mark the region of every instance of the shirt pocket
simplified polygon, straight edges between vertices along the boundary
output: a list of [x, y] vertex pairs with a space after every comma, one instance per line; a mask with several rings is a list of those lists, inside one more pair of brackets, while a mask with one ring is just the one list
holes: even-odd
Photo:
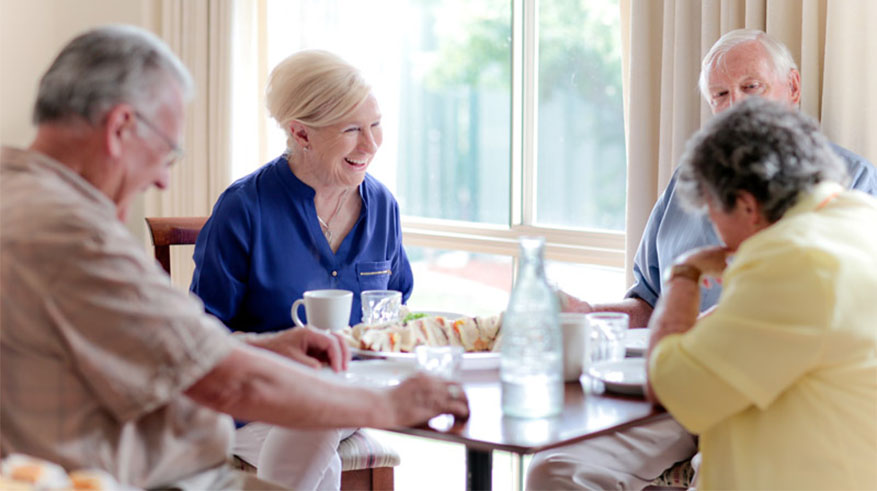
[[380, 290], [387, 289], [391, 273], [391, 261], [367, 261], [365, 262], [360, 262], [356, 264], [356, 270], [358, 281], [361, 291], [370, 290]]

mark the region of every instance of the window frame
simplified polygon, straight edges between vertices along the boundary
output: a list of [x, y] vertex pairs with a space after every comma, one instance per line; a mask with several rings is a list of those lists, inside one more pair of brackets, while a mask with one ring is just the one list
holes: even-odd
[[626, 231], [617, 231], [539, 226], [535, 224], [536, 210], [536, 188], [538, 97], [538, 42], [539, 38], [538, 0], [510, 0], [512, 9], [511, 97], [510, 222], [507, 226], [419, 217], [402, 214], [403, 242], [407, 245], [511, 256], [516, 257], [518, 253], [518, 236], [535, 235], [546, 237], [545, 256], [547, 260], [624, 268]]

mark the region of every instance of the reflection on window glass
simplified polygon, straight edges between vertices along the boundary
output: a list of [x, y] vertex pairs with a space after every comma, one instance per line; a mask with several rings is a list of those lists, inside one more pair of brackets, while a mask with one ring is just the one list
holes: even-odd
[[504, 311], [507, 305], [511, 288], [513, 263], [511, 257], [418, 247], [406, 246], [406, 251], [410, 260], [414, 276], [414, 289], [407, 306], [413, 311], [422, 310], [457, 312], [468, 315], [493, 315]]
[[[268, 60], [270, 68], [298, 49], [315, 48], [331, 50], [361, 69], [373, 87], [383, 115], [384, 143], [368, 171], [391, 189], [405, 215], [499, 224], [509, 223], [510, 155], [510, 88], [511, 22], [510, 2], [506, 0], [383, 0], [376, 2], [357, 0], [268, 0]], [[271, 135], [271, 145], [279, 156], [285, 145], [285, 136], [278, 130]]]
[[539, 2], [538, 117], [537, 194], [536, 219], [539, 225], [618, 230], [624, 230], [625, 220], [626, 165], [622, 101], [619, 9], [617, 0], [553, 0]]
[[616, 302], [621, 300], [626, 292], [624, 268], [618, 268], [553, 261], [546, 261], [545, 267], [547, 279], [559, 289], [582, 300], [592, 303]]

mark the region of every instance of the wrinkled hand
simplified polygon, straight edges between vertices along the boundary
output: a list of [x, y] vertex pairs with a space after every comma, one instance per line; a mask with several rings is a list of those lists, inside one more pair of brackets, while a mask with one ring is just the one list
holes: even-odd
[[425, 374], [419, 373], [407, 379], [397, 386], [389, 390], [390, 405], [394, 413], [391, 426], [396, 427], [413, 426], [425, 423], [433, 417], [442, 414], [451, 414], [458, 419], [465, 420], [469, 415], [468, 399], [460, 384]]
[[734, 253], [729, 248], [720, 246], [711, 246], [695, 249], [690, 251], [677, 258], [676, 263], [684, 263], [689, 264], [699, 269], [703, 275], [714, 278], [720, 278], [728, 263], [728, 258]]
[[561, 290], [557, 290], [557, 294], [561, 305], [561, 311], [564, 312], [589, 313], [593, 311], [593, 307], [588, 302], [579, 299]]
[[315, 369], [320, 368], [324, 363], [329, 365], [335, 372], [346, 370], [351, 356], [348, 346], [338, 334], [308, 327], [296, 327], [268, 335], [263, 335], [249, 342], [253, 345], [265, 349], [266, 349]]

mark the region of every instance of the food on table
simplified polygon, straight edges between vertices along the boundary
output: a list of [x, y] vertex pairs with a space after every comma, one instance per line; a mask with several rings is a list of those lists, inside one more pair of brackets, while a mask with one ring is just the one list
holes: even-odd
[[403, 322], [406, 322], [414, 320], [421, 318], [428, 317], [428, 314], [423, 312], [418, 312], [416, 313], [410, 313], [408, 314], [403, 318]]
[[0, 475], [0, 488], [4, 491], [32, 491], [36, 488], [32, 484], [17, 480], [13, 480], [2, 475]]
[[130, 489], [120, 485], [110, 474], [102, 470], [94, 469], [84, 469], [73, 471], [68, 474], [60, 465], [40, 459], [21, 454], [12, 454], [3, 460], [0, 469], [0, 490], [7, 491], [12, 491], [20, 489], [35, 490], [54, 490], [73, 491], [96, 490], [111, 490]]
[[73, 490], [81, 491], [90, 490], [94, 491], [101, 490], [109, 490], [120, 489], [118, 484], [112, 476], [102, 470], [94, 469], [82, 469], [70, 473], [69, 477], [71, 481]]
[[359, 324], [344, 330], [340, 333], [351, 347], [366, 350], [388, 352], [413, 352], [415, 347], [420, 345], [441, 346], [461, 346], [468, 352], [492, 351], [497, 349], [500, 336], [502, 315], [501, 314], [487, 317], [463, 317], [453, 320], [440, 316], [431, 316], [427, 315], [394, 323], [373, 325]]
[[66, 472], [61, 466], [44, 460], [20, 454], [13, 454], [2, 460], [0, 472], [6, 478], [14, 482], [29, 484], [41, 489], [58, 489], [70, 487], [70, 482]]

